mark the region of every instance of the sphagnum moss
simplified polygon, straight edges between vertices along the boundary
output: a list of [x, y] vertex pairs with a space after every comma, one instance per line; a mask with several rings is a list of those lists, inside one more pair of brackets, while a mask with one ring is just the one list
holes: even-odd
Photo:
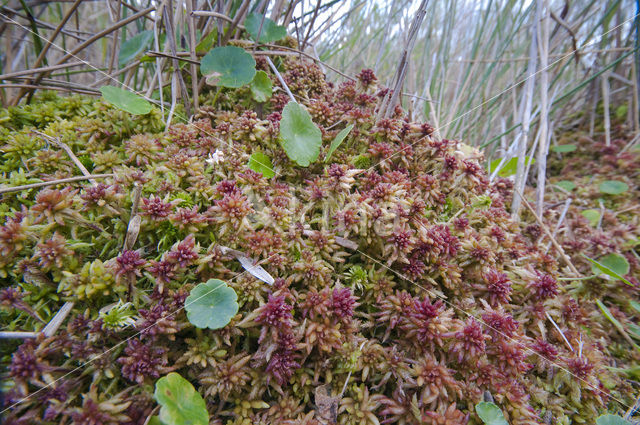
[[[69, 160], [31, 130], [49, 134], [64, 128], [67, 144], [99, 172], [113, 172], [116, 176], [92, 184], [78, 184], [3, 195], [0, 245], [3, 301], [2, 328], [41, 329], [37, 315], [48, 321], [64, 300], [76, 301], [71, 317], [55, 336], [26, 342], [13, 353], [2, 352], [8, 366], [5, 402], [7, 423], [143, 423], [154, 409], [153, 385], [160, 376], [175, 370], [188, 379], [204, 397], [214, 424], [276, 423], [323, 424], [332, 414], [319, 408], [316, 389], [327, 384], [337, 398], [336, 419], [339, 424], [478, 424], [473, 407], [488, 390], [514, 424], [538, 424], [549, 409], [556, 423], [593, 423], [598, 412], [631, 403], [629, 385], [605, 368], [613, 364], [610, 351], [626, 341], [605, 329], [594, 308], [582, 302], [586, 290], [557, 281], [564, 271], [535, 241], [523, 236], [504, 208], [510, 199], [510, 182], [500, 179], [492, 186], [478, 161], [459, 154], [456, 141], [435, 139], [431, 125], [409, 122], [400, 107], [391, 118], [375, 122], [375, 105], [383, 93], [369, 69], [359, 74], [358, 82], [326, 83], [318, 66], [289, 57], [282, 68], [286, 82], [322, 131], [321, 160], [336, 134], [349, 124], [355, 127], [327, 164], [317, 161], [304, 168], [291, 163], [278, 142], [279, 122], [288, 97], [279, 90], [259, 112], [253, 111], [247, 90], [224, 90], [213, 108], [210, 93], [202, 96], [203, 107], [193, 124], [174, 124], [164, 133], [159, 110], [136, 119], [105, 104], [80, 97], [60, 98], [50, 95], [31, 106], [5, 111], [0, 135], [4, 161], [0, 168], [6, 183], [18, 172], [30, 179], [50, 179], [58, 170], [71, 171]], [[212, 278], [225, 280], [237, 293], [240, 311], [223, 330], [194, 329], [182, 308], [191, 288]], [[135, 183], [142, 186], [140, 231], [135, 247], [122, 251]], [[247, 254], [276, 279], [272, 287], [245, 272], [228, 248]], [[258, 150], [271, 158], [276, 175], [269, 180], [247, 167], [250, 155]], [[129, 301], [125, 326], [100, 313]], [[557, 332], [546, 316], [551, 316], [564, 333]], [[65, 374], [80, 365], [84, 372]], [[107, 351], [129, 337], [124, 346]]]

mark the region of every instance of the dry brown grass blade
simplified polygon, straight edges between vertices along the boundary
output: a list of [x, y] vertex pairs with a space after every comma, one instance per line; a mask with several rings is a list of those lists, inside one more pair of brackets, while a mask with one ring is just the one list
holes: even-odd
[[46, 72], [73, 67], [83, 65], [86, 63], [82, 62], [73, 62], [71, 63], [61, 64], [59, 65], [28, 69], [0, 75], [0, 80], [3, 80], [18, 77], [31, 75], [43, 72]]
[[542, 22], [538, 21], [538, 34], [540, 38], [539, 49], [541, 71], [540, 72], [540, 116], [539, 127], [540, 137], [537, 155], [537, 176], [536, 199], [536, 212], [538, 216], [542, 216], [543, 212], [546, 177], [546, 167], [549, 139], [549, 96], [548, 92], [549, 88], [548, 58], [549, 54], [549, 5], [548, 0], [538, 0], [542, 5], [543, 12]]
[[94, 35], [84, 42], [77, 46], [63, 57], [56, 64], [62, 63], [73, 57], [95, 42], [99, 40], [105, 36], [134, 21], [150, 13], [156, 9], [155, 7], [149, 7], [137, 13], [117, 22], [110, 27]]
[[250, 0], [244, 0], [240, 7], [238, 9], [234, 18], [222, 39], [221, 45], [226, 45], [230, 39], [232, 35], [242, 20], [243, 21], [251, 2]]
[[[71, 58], [72, 58], [92, 44], [122, 27], [149, 13], [155, 9], [155, 7], [150, 7], [116, 23], [110, 27], [94, 35], [84, 42], [77, 46], [72, 50], [64, 55], [55, 65], [59, 65], [64, 63]], [[36, 85], [41, 81], [41, 79], [49, 75], [50, 71], [48, 72], [43, 72], [35, 79], [33, 84]], [[12, 104], [16, 105], [26, 93], [20, 93], [13, 99]], [[29, 92], [33, 90], [30, 88]]]
[[410, 54], [413, 49], [419, 28], [423, 21], [426, 14], [426, 8], [429, 0], [422, 0], [417, 12], [410, 26], [405, 45], [393, 81], [394, 81], [392, 89], [383, 99], [380, 105], [378, 115], [378, 119], [383, 118], [388, 118], [392, 113], [403, 87]]
[[[177, 56], [177, 47], [175, 33], [174, 17], [172, 13], [174, 9], [172, 0], [169, 0], [168, 5], [163, 10], [165, 27], [167, 32], [167, 36], [168, 44], [172, 52], [173, 56]], [[172, 59], [173, 65], [173, 78], [179, 85], [179, 93], [186, 110], [187, 116], [191, 116], [191, 108], [186, 85], [180, 69], [179, 62], [177, 59]], [[176, 91], [177, 87], [172, 84], [172, 92]], [[172, 97], [176, 97], [177, 93], [173, 93]]]
[[[110, 74], [112, 73], [118, 51], [119, 51], [118, 44], [120, 33], [120, 28], [114, 32], [112, 43], [111, 51], [107, 73]], [[116, 1], [116, 6], [112, 6], [112, 2], [108, 0], [109, 11], [116, 17], [119, 19], [121, 12], [121, 8], [122, 2], [119, 0]]]
[[562, 247], [557, 241], [546, 225], [538, 215], [537, 215], [535, 210], [529, 203], [520, 191], [514, 186], [514, 191], [519, 194], [523, 204], [528, 208], [538, 224], [549, 238], [552, 243], [561, 256], [566, 265], [569, 267], [576, 277], [581, 277], [581, 275], [575, 267], [567, 255]]
[[[61, 33], [78, 40], [82, 42], [86, 41], [86, 38], [80, 36], [79, 34], [90, 35], [91, 33], [84, 31], [62, 28]], [[29, 19], [24, 15], [18, 11], [9, 7], [4, 6], [0, 6], [0, 10], [1, 10], [5, 13], [19, 17], [23, 19]], [[56, 27], [46, 22], [44, 22], [38, 19], [35, 19], [35, 23], [40, 27], [49, 30], [55, 30]], [[11, 25], [17, 25], [14, 23], [9, 22]]]
[[49, 90], [65, 92], [70, 92], [89, 95], [97, 95], [101, 93], [97, 91], [93, 91], [89, 89], [80, 89], [72, 87], [49, 86], [45, 85], [24, 84], [18, 83], [7, 83], [3, 84], [0, 84], [0, 88], [15, 88], [29, 90]]
[[66, 13], [54, 31], [54, 33], [50, 36], [42, 50], [36, 60], [32, 66], [34, 69], [40, 66], [53, 42], [64, 27], [68, 21], [75, 12], [83, 0], [76, 0], [70, 8]]
[[[196, 48], [197, 43], [196, 40], [196, 34], [195, 19], [191, 12], [193, 9], [193, 0], [185, 0], [186, 8], [186, 17], [188, 26], [190, 57], [192, 61], [197, 61]], [[197, 66], [192, 62], [190, 65], [190, 69], [192, 86], [192, 94], [194, 110], [197, 111], [199, 107], [198, 70]]]
[[[526, 176], [525, 172], [526, 168], [526, 160], [525, 160], [530, 128], [534, 94], [535, 78], [531, 77], [526, 80], [520, 107], [520, 123], [522, 124], [521, 131], [516, 137], [517, 168], [514, 185], [515, 191], [511, 207], [511, 212], [514, 220], [517, 220], [522, 201], [521, 191], [524, 191]], [[537, 24], [540, 19], [541, 11], [538, 3], [531, 24], [531, 42], [529, 48], [529, 61], [526, 73], [530, 76], [534, 76], [537, 70], [538, 47], [537, 28]]]

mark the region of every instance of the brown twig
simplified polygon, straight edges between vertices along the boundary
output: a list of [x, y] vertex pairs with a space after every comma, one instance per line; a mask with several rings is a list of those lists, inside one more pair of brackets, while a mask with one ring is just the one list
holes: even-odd
[[[69, 59], [76, 56], [77, 54], [96, 41], [137, 19], [155, 10], [155, 7], [151, 7], [118, 22], [112, 26], [94, 35], [84, 42], [80, 44], [61, 58], [55, 65], [59, 65], [65, 62]], [[41, 79], [49, 75], [51, 72], [42, 72], [34, 81], [34, 85], [40, 82]], [[26, 94], [26, 91], [20, 93], [13, 99], [12, 104], [17, 104], [22, 97]], [[17, 22], [10, 18], [5, 18], [15, 22]]]
[[98, 174], [86, 176], [78, 176], [67, 178], [49, 181], [17, 186], [2, 188], [0, 188], [0, 195], [2, 194], [42, 187], [60, 184], [80, 181], [94, 179], [98, 179], [112, 177], [115, 175], [111, 173], [109, 174]]
[[138, 67], [142, 61], [137, 60], [132, 63], [112, 74], [106, 76], [101, 79], [94, 82], [88, 87], [95, 87], [99, 86], [108, 81], [117, 81], [115, 77], [116, 77]]
[[569, 267], [576, 277], [581, 277], [581, 275], [575, 267], [567, 255], [562, 247], [557, 241], [541, 218], [536, 214], [535, 210], [529, 203], [520, 191], [514, 186], [514, 190], [518, 193], [520, 197], [522, 202], [530, 211], [540, 226], [544, 231], [550, 239], [556, 249], [557, 249], [566, 265]]
[[155, 7], [149, 7], [137, 13], [117, 22], [110, 27], [96, 34], [90, 38], [85, 42], [75, 47], [72, 51], [68, 53], [55, 64], [59, 64], [64, 62], [73, 57], [77, 54], [96, 41], [124, 26], [136, 20], [141, 17], [146, 15], [155, 10]]
[[251, 1], [249, 0], [244, 0], [240, 7], [239, 7], [233, 20], [227, 31], [224, 35], [222, 39], [221, 45], [225, 46], [228, 42], [232, 34], [239, 25], [244, 18], [244, 16], [248, 9], [250, 5]]
[[[197, 61], [196, 48], [196, 31], [194, 19], [195, 19], [191, 12], [193, 8], [193, 0], [185, 0], [186, 6], [186, 17], [188, 26], [189, 38], [190, 57], [192, 61]], [[199, 98], [198, 81], [197, 66], [193, 62], [190, 66], [192, 85], [192, 93], [194, 110], [199, 110]]]
[[86, 63], [84, 62], [75, 62], [71, 63], [67, 63], [53, 66], [42, 67], [38, 68], [31, 68], [27, 70], [18, 71], [11, 73], [4, 74], [0, 75], [0, 80], [4, 80], [7, 79], [35, 74], [42, 72], [51, 71], [83, 65]]
[[[117, 53], [119, 49], [118, 48], [118, 44], [120, 32], [119, 29], [114, 32], [114, 34], [112, 42], [111, 53], [109, 61], [108, 69], [107, 73], [110, 74], [112, 73], [116, 58]], [[122, 2], [119, 0], [117, 2], [117, 7], [113, 7], [110, 1], [107, 2], [109, 9], [115, 16], [111, 19], [119, 19], [121, 12], [121, 8]]]
[[35, 89], [46, 90], [51, 90], [67, 92], [74, 92], [82, 94], [93, 95], [99, 95], [100, 92], [87, 89], [81, 89], [70, 87], [49, 86], [41, 85], [11, 83], [5, 84], [0, 84], [0, 88], [19, 88], [30, 89], [37, 90]]
[[44, 59], [46, 54], [51, 46], [53, 45], [53, 42], [64, 27], [67, 22], [79, 6], [82, 0], [75, 0], [75, 1], [68, 11], [66, 13], [56, 28], [53, 33], [49, 38], [46, 43], [36, 60], [32, 66], [33, 68], [37, 68], [41, 64]]
[[[173, 17], [172, 15], [173, 11], [173, 1], [169, 0], [169, 4], [163, 8], [165, 26], [167, 33], [168, 44], [170, 47], [173, 55], [177, 57], [177, 46], [175, 36]], [[187, 116], [191, 116], [190, 109], [191, 109], [186, 85], [177, 59], [172, 59], [173, 63], [173, 77], [180, 87], [180, 96], [185, 106]], [[177, 88], [173, 83], [172, 86], [172, 97], [175, 97]]]
[[405, 45], [393, 81], [393, 87], [382, 100], [378, 113], [378, 119], [383, 118], [387, 118], [393, 113], [399, 96], [402, 91], [408, 65], [409, 57], [414, 46], [418, 30], [423, 21], [426, 14], [426, 8], [429, 0], [422, 0], [417, 12], [410, 26]]

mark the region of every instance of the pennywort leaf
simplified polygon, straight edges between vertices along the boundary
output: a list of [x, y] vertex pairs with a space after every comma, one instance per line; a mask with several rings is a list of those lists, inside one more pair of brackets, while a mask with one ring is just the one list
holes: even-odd
[[601, 183], [599, 187], [600, 192], [611, 195], [619, 195], [627, 191], [629, 188], [627, 184], [623, 182], [615, 180], [608, 180]]
[[[244, 25], [253, 40], [262, 43], [270, 43], [285, 38], [287, 34], [286, 27], [278, 25], [272, 20], [256, 13], [251, 13], [246, 17]], [[258, 38], [258, 33], [260, 34], [259, 39]]]
[[322, 142], [322, 134], [319, 128], [314, 124], [308, 111], [299, 104], [295, 102], [291, 101], [284, 107], [280, 124], [280, 133], [279, 142], [284, 149], [288, 157], [299, 165], [305, 167], [317, 160]]
[[501, 410], [498, 406], [491, 402], [479, 402], [475, 407], [476, 412], [485, 425], [509, 425], [505, 418]]
[[601, 215], [599, 210], [593, 209], [588, 209], [581, 212], [581, 215], [587, 219], [592, 227], [596, 227], [598, 224], [600, 220]]
[[[629, 285], [633, 286], [630, 282], [621, 275], [614, 270], [608, 267], [607, 265], [593, 259], [583, 254], [583, 255], [588, 261], [592, 263], [592, 269], [597, 275], [599, 271], [615, 279], [620, 280]], [[609, 265], [615, 263], [614, 267], [620, 267], [621, 262], [614, 260], [608, 260]], [[609, 254], [612, 255], [618, 255], [616, 254]], [[623, 260], [626, 261], [626, 259]]]
[[253, 79], [250, 84], [251, 94], [252, 92], [252, 98], [257, 102], [262, 103], [267, 101], [271, 97], [273, 88], [272, 90], [273, 85], [271, 80], [268, 76], [266, 72], [259, 70], [261, 71], [257, 71]]
[[237, 88], [250, 83], [256, 74], [256, 63], [253, 57], [242, 48], [234, 46], [227, 46], [223, 47], [217, 47], [208, 52], [202, 59], [200, 67], [202, 73], [206, 78], [207, 83], [214, 86], [219, 86], [231, 88]]
[[138, 95], [130, 91], [120, 88], [112, 86], [102, 86], [100, 90], [104, 99], [117, 108], [125, 111], [134, 115], [143, 115], [148, 113], [152, 110], [152, 106], [150, 102]]
[[630, 425], [632, 424], [621, 417], [617, 415], [607, 414], [601, 416], [596, 419], [596, 424], [599, 425]]
[[576, 184], [574, 182], [566, 180], [562, 180], [555, 183], [555, 185], [569, 192], [570, 192], [576, 188]]
[[226, 282], [216, 279], [211, 279], [206, 282], [198, 285], [191, 290], [190, 294], [185, 301], [185, 308], [189, 322], [198, 328], [220, 329], [227, 325], [233, 316], [237, 314], [239, 307], [237, 301], [237, 295], [233, 289], [227, 286]]
[[254, 152], [249, 159], [248, 168], [254, 171], [262, 174], [266, 179], [273, 177], [275, 174], [271, 160], [268, 156], [260, 152]]
[[336, 136], [332, 142], [330, 146], [326, 156], [323, 162], [328, 162], [335, 151], [343, 142], [346, 138], [355, 125], [351, 124], [341, 131]]
[[141, 32], [122, 43], [118, 57], [118, 63], [121, 67], [132, 61], [149, 47], [153, 38], [153, 30], [147, 30]]
[[173, 372], [157, 380], [154, 395], [161, 407], [158, 417], [161, 423], [165, 425], [209, 425], [209, 415], [207, 411], [205, 402], [202, 397], [195, 389], [192, 384], [177, 373]]

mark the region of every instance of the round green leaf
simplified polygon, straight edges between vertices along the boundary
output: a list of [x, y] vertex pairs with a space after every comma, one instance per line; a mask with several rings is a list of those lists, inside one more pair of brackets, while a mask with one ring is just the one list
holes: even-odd
[[287, 36], [286, 27], [278, 25], [270, 19], [256, 13], [251, 13], [246, 17], [244, 25], [247, 31], [255, 42], [258, 38], [258, 33], [260, 33], [259, 43], [270, 43], [281, 39]]
[[627, 184], [623, 182], [615, 180], [608, 180], [601, 183], [599, 187], [600, 192], [607, 194], [614, 195], [618, 195], [626, 192], [629, 188]]
[[578, 147], [574, 144], [565, 144], [563, 145], [559, 145], [553, 146], [552, 145], [551, 150], [558, 153], [567, 153], [575, 151]]
[[[583, 254], [581, 255], [588, 260], [592, 265], [592, 270], [594, 274], [600, 274], [600, 272], [613, 278], [622, 281], [626, 284], [633, 286], [633, 284], [623, 277], [623, 274], [627, 274], [629, 270], [629, 264], [625, 258], [617, 254], [609, 254], [601, 258], [597, 261]], [[618, 273], [618, 271], [625, 272], [623, 273]]]
[[256, 63], [253, 57], [242, 48], [234, 46], [216, 47], [208, 52], [203, 58], [200, 66], [202, 74], [207, 77], [207, 83], [211, 85], [233, 88], [238, 88], [251, 82], [256, 73]]
[[630, 422], [629, 422], [617, 415], [607, 414], [601, 416], [596, 419], [596, 424], [599, 425], [631, 425]]
[[162, 423], [166, 425], [209, 425], [209, 416], [207, 411], [205, 402], [199, 393], [195, 389], [192, 384], [177, 373], [173, 372], [159, 379], [156, 384], [154, 396], [161, 406], [159, 414], [159, 418]]
[[504, 416], [500, 408], [493, 403], [489, 402], [479, 402], [475, 407], [476, 412], [482, 421], [487, 425], [509, 425]]
[[228, 324], [232, 317], [236, 315], [238, 311], [237, 295], [233, 289], [227, 286], [226, 282], [216, 279], [210, 279], [205, 283], [201, 283], [191, 290], [190, 294], [185, 301], [185, 308], [188, 320], [195, 326], [199, 328], [204, 328], [217, 329], [222, 328]]
[[268, 156], [260, 152], [256, 152], [251, 155], [249, 160], [248, 167], [252, 170], [256, 172], [260, 173], [266, 178], [272, 178], [275, 174], [271, 160]]
[[149, 113], [152, 109], [152, 105], [147, 100], [132, 92], [127, 90], [112, 86], [102, 86], [100, 90], [104, 99], [115, 107], [125, 111], [134, 115], [143, 115]]
[[576, 188], [576, 184], [571, 181], [566, 180], [562, 180], [555, 183], [555, 185], [569, 192], [570, 192]]
[[253, 79], [250, 84], [250, 87], [253, 99], [257, 102], [262, 103], [267, 101], [271, 97], [272, 93], [272, 89], [273, 85], [271, 80], [268, 76], [266, 72], [262, 71], [257, 71]]
[[338, 134], [334, 139], [331, 144], [324, 161], [328, 162], [334, 152], [342, 143], [355, 125], [351, 124], [341, 131]]
[[581, 212], [581, 215], [588, 219], [592, 227], [596, 227], [598, 224], [600, 220], [601, 215], [599, 210], [593, 209], [589, 209]]
[[627, 115], [628, 111], [628, 106], [626, 105], [620, 105], [617, 109], [616, 107], [615, 114], [617, 119], [622, 119]]
[[624, 256], [614, 253], [610, 253], [598, 259], [598, 262], [606, 267], [611, 270], [620, 275], [624, 275], [629, 274], [630, 266], [627, 260]]
[[296, 102], [291, 101], [284, 107], [280, 124], [280, 134], [279, 141], [289, 158], [294, 161], [299, 165], [305, 167], [318, 158], [322, 141], [322, 134], [319, 128], [314, 124], [308, 111]]
[[147, 49], [153, 39], [153, 30], [145, 30], [123, 42], [120, 48], [118, 59], [119, 66], [123, 66], [131, 61]]

